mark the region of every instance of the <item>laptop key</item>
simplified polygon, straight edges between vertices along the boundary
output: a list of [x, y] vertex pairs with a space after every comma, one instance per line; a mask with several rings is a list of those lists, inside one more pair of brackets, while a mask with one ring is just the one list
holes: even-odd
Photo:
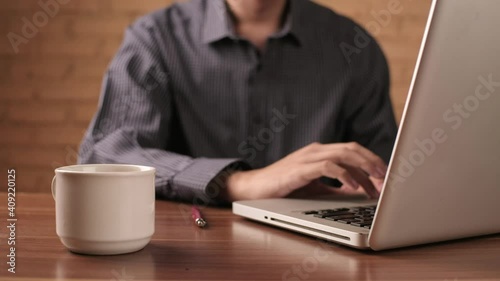
[[341, 219], [343, 220], [339, 220], [336, 222], [347, 224], [355, 223], [358, 221], [354, 219]]
[[337, 216], [333, 216], [335, 217], [326, 217], [323, 219], [331, 220], [331, 221], [348, 220], [357, 220], [353, 217]]
[[364, 207], [343, 208], [327, 209], [307, 211], [303, 212], [303, 214], [310, 215], [316, 217], [347, 224], [350, 224], [361, 227], [369, 227], [372, 223], [376, 206], [362, 206]]
[[318, 213], [329, 213], [340, 212], [344, 212], [351, 211], [347, 208], [338, 208], [336, 209], [327, 209], [319, 210]]
[[339, 216], [330, 216], [328, 217], [334, 220], [354, 220], [357, 218], [353, 215], [343, 215]]
[[313, 216], [323, 218], [337, 216], [344, 216], [342, 215], [354, 216], [354, 213], [344, 211], [340, 211], [338, 212], [320, 213], [319, 213]]
[[365, 221], [372, 221], [373, 219], [373, 217], [359, 217], [360, 220]]
[[361, 227], [369, 226], [373, 223], [371, 222], [361, 222], [357, 221], [359, 222], [352, 222], [351, 225]]

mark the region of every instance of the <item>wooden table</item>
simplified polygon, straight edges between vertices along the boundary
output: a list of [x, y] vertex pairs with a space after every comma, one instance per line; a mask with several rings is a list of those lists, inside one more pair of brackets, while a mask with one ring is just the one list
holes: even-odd
[[184, 204], [157, 200], [156, 211], [156, 232], [151, 243], [144, 249], [136, 253], [116, 256], [89, 256], [73, 254], [66, 250], [60, 242], [55, 232], [54, 202], [50, 195], [18, 193], [17, 197], [16, 260], [16, 274], [7, 273], [6, 194], [0, 193], [1, 214], [0, 225], [0, 280], [110, 280], [123, 281], [156, 280], [368, 280], [449, 280], [477, 279], [500, 280], [500, 235], [491, 236], [383, 252], [359, 251], [249, 221], [233, 215], [230, 209], [206, 208], [201, 210], [211, 226], [205, 229], [198, 229], [190, 219], [190, 207]]

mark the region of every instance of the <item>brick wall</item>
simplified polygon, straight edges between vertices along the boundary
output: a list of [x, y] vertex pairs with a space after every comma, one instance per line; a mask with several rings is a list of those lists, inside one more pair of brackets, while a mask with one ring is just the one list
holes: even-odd
[[[124, 29], [136, 18], [143, 14], [174, 2], [166, 0], [87, 0], [83, 1], [69, 0], [57, 0], [62, 4], [52, 8], [58, 12], [47, 16], [36, 0], [4, 1], [0, 8], [0, 166], [3, 175], [9, 166], [17, 169], [19, 191], [48, 192], [54, 167], [75, 163], [79, 143], [96, 107], [103, 73], [121, 41]], [[398, 121], [401, 115], [431, 0], [316, 0], [320, 3], [352, 17], [364, 26], [369, 26], [371, 31], [379, 40], [388, 57], [392, 73], [392, 95]], [[36, 23], [35, 30], [28, 30], [30, 36], [18, 45], [18, 53], [14, 52], [7, 36], [11, 31], [20, 35], [24, 25], [23, 18]], [[378, 22], [375, 15], [388, 11], [391, 3], [400, 4], [389, 20]], [[55, 0], [43, 0], [43, 2], [52, 2]]]

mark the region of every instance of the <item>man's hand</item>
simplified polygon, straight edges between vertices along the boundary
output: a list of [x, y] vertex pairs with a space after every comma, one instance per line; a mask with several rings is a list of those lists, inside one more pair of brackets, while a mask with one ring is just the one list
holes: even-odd
[[317, 180], [323, 176], [337, 179], [344, 184], [338, 193], [359, 193], [359, 186], [372, 198], [378, 198], [387, 169], [383, 160], [367, 149], [356, 143], [325, 144], [313, 143], [288, 155], [284, 158], [262, 169], [234, 173], [227, 178], [227, 188], [224, 195], [225, 199], [230, 201], [252, 199], [275, 198], [285, 197], [290, 195], [328, 193], [337, 191], [323, 184]]

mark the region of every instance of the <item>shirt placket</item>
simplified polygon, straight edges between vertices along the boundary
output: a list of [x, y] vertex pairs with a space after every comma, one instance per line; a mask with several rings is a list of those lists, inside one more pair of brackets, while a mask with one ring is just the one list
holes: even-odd
[[263, 129], [266, 118], [266, 109], [267, 105], [265, 89], [265, 79], [262, 79], [263, 64], [261, 56], [256, 48], [249, 43], [247, 46], [247, 52], [251, 66], [247, 83], [248, 116], [247, 121], [248, 131], [248, 135], [246, 138], [257, 153], [254, 162], [253, 160], [255, 166], [260, 167], [264, 165], [265, 161], [265, 156], [266, 146], [259, 138], [259, 132]]

